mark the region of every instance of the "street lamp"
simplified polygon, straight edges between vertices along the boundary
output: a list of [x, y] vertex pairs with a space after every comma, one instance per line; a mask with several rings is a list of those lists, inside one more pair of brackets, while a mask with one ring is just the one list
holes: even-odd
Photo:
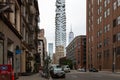
[[113, 51], [114, 49], [113, 56], [113, 62], [112, 71], [115, 72], [115, 68], [116, 58], [116, 50], [114, 45]]

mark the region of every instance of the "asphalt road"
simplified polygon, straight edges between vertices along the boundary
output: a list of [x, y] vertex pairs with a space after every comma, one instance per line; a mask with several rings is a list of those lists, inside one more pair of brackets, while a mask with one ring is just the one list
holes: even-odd
[[48, 79], [44, 79], [46, 78], [41, 77], [39, 73], [37, 74], [36, 74], [29, 76], [20, 76], [19, 79], [16, 80], [120, 80], [120, 73], [105, 72], [79, 72], [75, 70], [73, 70], [69, 73], [66, 73], [66, 77], [64, 78], [57, 78], [51, 79], [53, 78]]
[[55, 80], [120, 80], [120, 73], [116, 73], [106, 72], [83, 72], [73, 71], [69, 72], [71, 73], [66, 73], [66, 78], [62, 79], [64, 78], [52, 79]]

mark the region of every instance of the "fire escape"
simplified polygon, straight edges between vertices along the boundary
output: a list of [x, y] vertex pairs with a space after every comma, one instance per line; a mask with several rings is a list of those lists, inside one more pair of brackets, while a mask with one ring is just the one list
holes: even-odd
[[0, 2], [0, 14], [6, 12], [13, 12], [11, 8], [10, 9], [10, 5], [13, 4], [8, 1], [6, 2]]

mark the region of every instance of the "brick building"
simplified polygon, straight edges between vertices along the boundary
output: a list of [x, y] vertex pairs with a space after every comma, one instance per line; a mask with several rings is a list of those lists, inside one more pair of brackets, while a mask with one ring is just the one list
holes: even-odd
[[100, 70], [103, 70], [116, 71], [120, 70], [120, 62], [119, 64], [120, 58], [120, 0], [87, 0], [87, 25], [87, 44], [87, 68], [94, 67]]
[[[38, 4], [37, 0], [0, 0], [0, 64], [11, 64], [15, 73], [19, 73], [32, 72], [34, 69], [34, 63], [33, 58], [34, 56], [32, 55], [37, 53], [37, 34], [39, 18], [39, 13]], [[17, 51], [18, 49], [19, 51], [19, 52]]]
[[80, 68], [86, 67], [86, 36], [85, 35], [82, 35], [75, 37], [71, 42], [66, 48], [66, 58], [70, 60], [72, 60], [72, 62], [74, 66], [75, 69]]

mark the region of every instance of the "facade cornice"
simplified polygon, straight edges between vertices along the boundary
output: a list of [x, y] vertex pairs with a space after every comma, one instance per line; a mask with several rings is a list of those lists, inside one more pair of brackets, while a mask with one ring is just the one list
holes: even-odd
[[20, 34], [14, 27], [8, 19], [2, 14], [0, 14], [0, 19], [12, 30], [19, 39], [22, 39], [22, 35], [20, 35]]

